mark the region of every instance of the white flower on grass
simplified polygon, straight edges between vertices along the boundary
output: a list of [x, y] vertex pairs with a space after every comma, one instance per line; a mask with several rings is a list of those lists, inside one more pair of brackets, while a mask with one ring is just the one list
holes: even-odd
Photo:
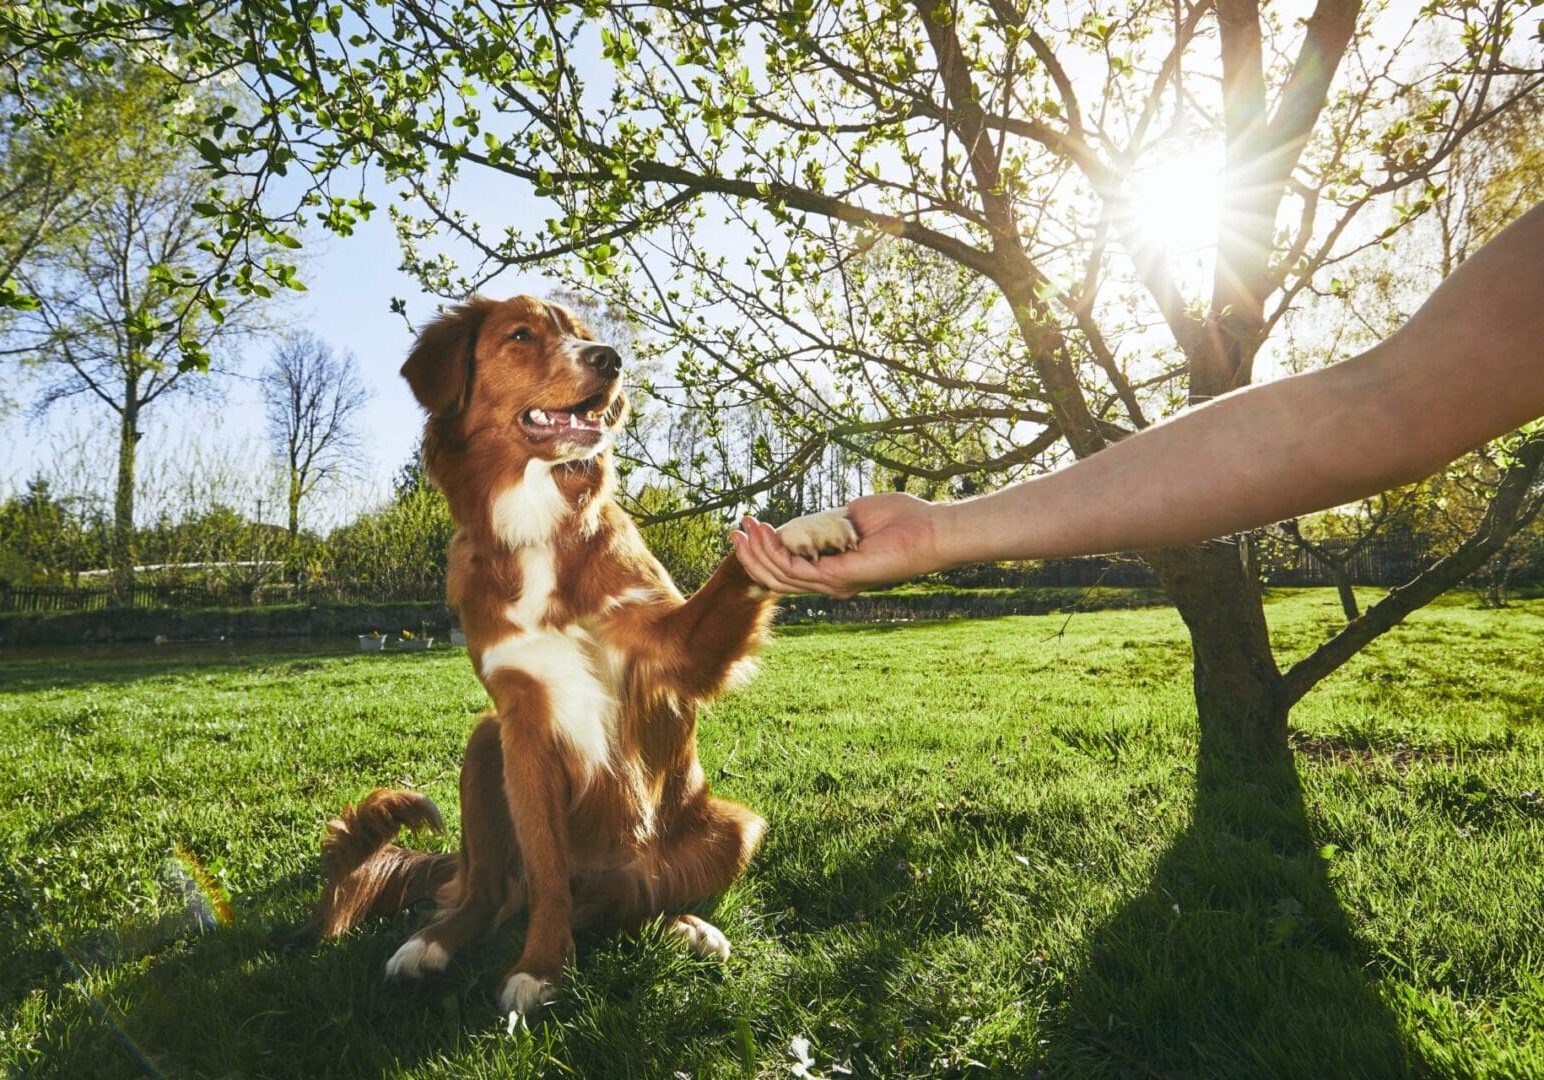
[[[810, 1040], [804, 1036], [796, 1036], [790, 1040], [789, 1052], [794, 1061], [789, 1067], [792, 1075], [809, 1080], [827, 1080], [827, 1076], [814, 1068], [815, 1063], [811, 1051]], [[831, 1075], [850, 1076], [853, 1070], [845, 1064], [831, 1064], [828, 1070]]]
[[789, 1053], [794, 1059], [794, 1063], [789, 1067], [792, 1075], [804, 1078], [818, 1078], [819, 1074], [813, 1070], [814, 1061], [811, 1052], [809, 1038], [802, 1036], [796, 1036], [790, 1040]]

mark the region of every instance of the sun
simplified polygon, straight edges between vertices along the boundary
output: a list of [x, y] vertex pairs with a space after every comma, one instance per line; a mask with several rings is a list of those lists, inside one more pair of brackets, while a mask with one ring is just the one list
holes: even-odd
[[1216, 246], [1221, 205], [1223, 168], [1220, 154], [1205, 146], [1193, 146], [1173, 152], [1155, 154], [1134, 168], [1129, 181], [1131, 193], [1130, 213], [1135, 226], [1173, 262], [1207, 257]]

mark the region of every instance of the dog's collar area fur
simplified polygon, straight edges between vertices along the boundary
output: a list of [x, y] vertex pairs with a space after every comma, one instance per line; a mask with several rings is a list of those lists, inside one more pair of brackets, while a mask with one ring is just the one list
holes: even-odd
[[489, 524], [493, 534], [505, 547], [518, 548], [548, 544], [555, 538], [565, 520], [573, 516], [576, 509], [557, 482], [554, 463], [538, 458], [532, 458], [527, 463], [519, 480], [493, 495], [489, 507]]

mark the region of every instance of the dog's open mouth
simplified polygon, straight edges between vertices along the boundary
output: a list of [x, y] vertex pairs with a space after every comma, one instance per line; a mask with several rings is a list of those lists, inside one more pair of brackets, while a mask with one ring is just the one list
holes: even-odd
[[562, 437], [577, 441], [597, 442], [619, 418], [623, 407], [621, 395], [613, 399], [609, 391], [602, 391], [575, 405], [559, 409], [533, 407], [520, 414], [521, 427], [535, 439], [544, 439]]

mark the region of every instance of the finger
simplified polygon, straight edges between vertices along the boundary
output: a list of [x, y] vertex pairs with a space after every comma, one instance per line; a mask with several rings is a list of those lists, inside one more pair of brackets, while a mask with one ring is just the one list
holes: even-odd
[[755, 567], [758, 578], [765, 578], [770, 586], [785, 592], [807, 592], [813, 583], [808, 581], [799, 564], [807, 561], [794, 557], [778, 542], [774, 533], [762, 523], [751, 521], [747, 523], [746, 538], [736, 550], [743, 552], [744, 560]]
[[855, 592], [850, 583], [838, 573], [840, 561], [832, 568], [832, 559], [841, 560], [839, 556], [828, 556], [819, 563], [794, 554], [783, 543], [776, 529], [747, 515], [742, 521], [748, 551], [763, 573], [777, 580], [781, 589], [788, 592], [814, 592], [841, 598], [851, 597]]
[[781, 593], [792, 593], [804, 591], [802, 587], [786, 579], [745, 534], [738, 531], [731, 535], [731, 542], [735, 545], [736, 554], [747, 573], [759, 584], [773, 591]]
[[752, 524], [751, 534], [753, 542], [765, 560], [777, 568], [784, 577], [797, 578], [807, 576], [809, 568], [813, 566], [810, 560], [795, 554], [786, 547], [775, 529], [764, 523], [757, 521]]
[[762, 586], [775, 589], [779, 584], [748, 535], [741, 531], [737, 530], [730, 533], [730, 540], [735, 552], [735, 556], [752, 579]]
[[840, 555], [828, 555], [815, 564], [804, 559], [804, 567], [798, 567], [788, 576], [806, 589], [843, 599], [850, 598], [857, 591], [842, 572], [844, 557]]
[[743, 521], [743, 532], [746, 537], [745, 546], [746, 557], [754, 564], [763, 575], [776, 582], [783, 591], [800, 591], [800, 587], [793, 583], [788, 572], [788, 553], [776, 539], [775, 532], [768, 526], [747, 516]]

